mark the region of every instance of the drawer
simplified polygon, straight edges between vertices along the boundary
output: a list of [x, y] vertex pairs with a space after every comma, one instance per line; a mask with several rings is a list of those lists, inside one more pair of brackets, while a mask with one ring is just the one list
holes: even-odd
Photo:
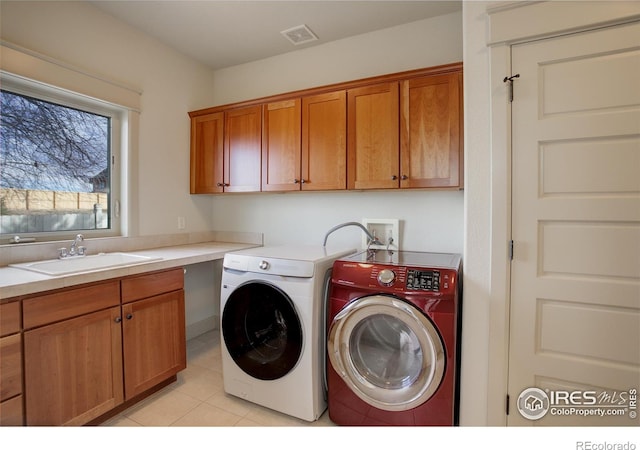
[[14, 301], [12, 302], [2, 303], [0, 306], [0, 337], [16, 333], [20, 331], [20, 301]]
[[184, 285], [184, 270], [181, 268], [157, 272], [126, 278], [122, 280], [122, 304], [168, 292], [183, 289]]
[[22, 365], [21, 334], [15, 334], [7, 337], [0, 338], [0, 401], [4, 401], [22, 393]]
[[21, 395], [0, 403], [0, 426], [20, 426], [24, 425], [23, 416], [23, 404], [22, 395]]
[[83, 287], [67, 289], [33, 297], [23, 300], [23, 321], [24, 329], [28, 329], [112, 307], [120, 305], [120, 284], [118, 280]]

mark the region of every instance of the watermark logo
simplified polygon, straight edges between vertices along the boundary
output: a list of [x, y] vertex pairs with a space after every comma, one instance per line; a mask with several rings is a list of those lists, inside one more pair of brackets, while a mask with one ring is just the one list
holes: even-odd
[[637, 398], [638, 390], [634, 388], [622, 391], [573, 390], [575, 391], [542, 389], [534, 387], [523, 389], [517, 400], [517, 409], [523, 417], [530, 420], [539, 420], [548, 414], [556, 416], [568, 416], [572, 415], [585, 417], [594, 416], [599, 417], [612, 416], [627, 417], [633, 420], [637, 419]]
[[518, 398], [517, 403], [518, 410], [522, 416], [530, 420], [537, 420], [545, 416], [549, 410], [550, 404], [549, 398], [546, 392], [538, 388], [528, 388], [523, 390]]
[[629, 441], [625, 442], [611, 442], [603, 441], [605, 442], [583, 441], [576, 441], [576, 450], [636, 450], [637, 447], [635, 443]]

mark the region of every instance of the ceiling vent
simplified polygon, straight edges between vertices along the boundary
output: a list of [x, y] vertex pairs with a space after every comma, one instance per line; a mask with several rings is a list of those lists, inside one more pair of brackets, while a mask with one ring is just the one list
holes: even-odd
[[318, 38], [307, 26], [303, 24], [280, 32], [281, 34], [290, 41], [293, 45], [298, 45], [317, 40]]

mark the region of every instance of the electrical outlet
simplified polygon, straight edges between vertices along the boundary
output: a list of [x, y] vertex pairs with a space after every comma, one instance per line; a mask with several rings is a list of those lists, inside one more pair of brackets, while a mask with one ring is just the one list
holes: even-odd
[[181, 230], [185, 229], [186, 227], [186, 222], [184, 217], [180, 216], [178, 216], [178, 229]]
[[394, 250], [400, 250], [399, 219], [363, 219], [363, 224], [368, 231], [375, 236], [375, 238], [381, 242], [381, 244], [369, 244], [367, 235], [363, 235], [363, 248]]

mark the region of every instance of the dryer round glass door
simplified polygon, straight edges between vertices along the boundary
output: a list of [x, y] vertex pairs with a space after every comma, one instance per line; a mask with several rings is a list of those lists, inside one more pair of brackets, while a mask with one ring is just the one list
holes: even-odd
[[291, 371], [296, 365], [302, 352], [303, 345], [301, 321], [290, 298], [280, 289], [268, 283], [252, 281], [239, 286], [230, 295], [224, 307], [221, 324], [224, 343], [235, 364], [252, 377], [263, 380], [274, 380], [282, 377]]
[[383, 295], [361, 297], [349, 304], [335, 316], [329, 331], [328, 350], [332, 366], [356, 395], [371, 406], [388, 411], [404, 411], [421, 405], [435, 393], [443, 378], [445, 367], [445, 350], [441, 337], [430, 319], [415, 307], [397, 298]]

